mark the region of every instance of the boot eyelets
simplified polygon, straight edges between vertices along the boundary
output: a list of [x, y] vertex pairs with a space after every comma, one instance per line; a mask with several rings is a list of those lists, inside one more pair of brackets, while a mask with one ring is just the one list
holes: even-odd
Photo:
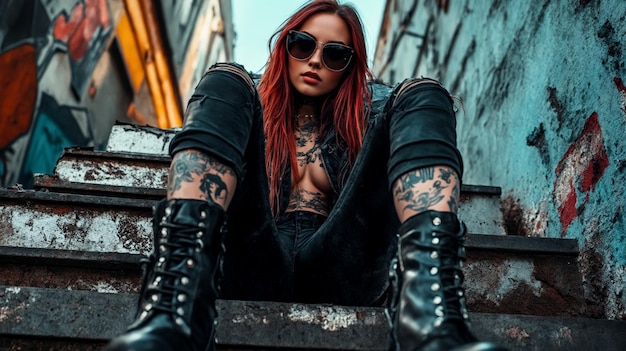
[[464, 292], [462, 290], [458, 290], [457, 293], [457, 294], [459, 297], [463, 297], [464, 296]]
[[179, 307], [176, 311], [178, 315], [183, 316], [184, 316], [185, 312], [183, 308], [181, 307]]
[[184, 324], [184, 322], [182, 318], [178, 317], [175, 319], [175, 323], [180, 326], [183, 326]]
[[203, 234], [203, 233], [202, 231], [198, 231], [196, 235], [198, 239], [199, 238], [202, 238]]
[[437, 275], [439, 271], [437, 267], [432, 267], [430, 270], [430, 274], [434, 276], [435, 275]]
[[440, 305], [442, 303], [443, 299], [439, 296], [435, 296], [433, 299], [433, 303], [437, 305]]
[[207, 217], [207, 215], [205, 211], [201, 211], [200, 216], [202, 219], [206, 219]]
[[432, 244], [437, 245], [439, 244], [440, 240], [439, 238], [435, 237], [432, 240]]
[[143, 311], [140, 316], [139, 318], [143, 320], [144, 319], [148, 316], [148, 312], [144, 311]]
[[151, 300], [154, 302], [158, 302], [159, 300], [159, 296], [156, 294], [155, 294], [151, 296]]
[[195, 263], [192, 259], [188, 259], [186, 263], [187, 267], [192, 268], [194, 267]]
[[437, 327], [441, 326], [442, 322], [443, 324], [444, 318], [440, 317], [439, 317], [435, 319], [433, 323], [434, 326]]
[[177, 300], [182, 303], [183, 303], [187, 300], [187, 296], [184, 294], [180, 294], [177, 296]]
[[439, 256], [437, 251], [432, 251], [430, 257], [433, 259], [437, 259]]
[[189, 284], [189, 278], [185, 277], [182, 277], [181, 279], [181, 283], [182, 285], [186, 285]]
[[166, 216], [172, 215], [171, 214], [172, 210], [171, 207], [167, 207], [166, 206], [165, 211]]
[[205, 227], [205, 223], [203, 222], [199, 222], [198, 225], [198, 227], [204, 228]]
[[440, 225], [442, 221], [441, 222], [441, 218], [437, 217], [434, 217], [432, 221], [433, 225], [438, 226]]
[[161, 253], [164, 253], [168, 250], [167, 249], [165, 245], [161, 245], [159, 248], [159, 249]]
[[431, 286], [431, 290], [434, 291], [438, 291], [440, 289], [440, 285], [437, 283], [433, 283]]
[[168, 233], [167, 228], [162, 228], [161, 231], [161, 236], [163, 237], [167, 237]]
[[438, 306], [435, 310], [435, 314], [440, 317], [443, 317], [445, 315], [443, 306]]
[[153, 305], [149, 303], [150, 304], [147, 304], [144, 308], [145, 311], [147, 312], [151, 310], [152, 310], [153, 306]]

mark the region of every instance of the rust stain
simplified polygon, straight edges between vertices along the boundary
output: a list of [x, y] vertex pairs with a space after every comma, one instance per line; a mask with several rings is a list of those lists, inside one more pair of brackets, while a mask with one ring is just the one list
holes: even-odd
[[109, 270], [95, 269], [91, 269], [88, 267], [77, 267], [42, 265], [35, 262], [27, 264], [4, 263], [0, 269], [0, 284], [7, 286], [23, 286], [43, 288], [98, 291], [100, 292], [133, 293], [138, 293], [140, 288], [140, 281], [141, 275], [139, 270], [131, 270], [113, 269]]
[[511, 339], [514, 339], [519, 341], [530, 337], [530, 335], [523, 329], [519, 327], [515, 326], [516, 327], [512, 327], [505, 330], [505, 334]]

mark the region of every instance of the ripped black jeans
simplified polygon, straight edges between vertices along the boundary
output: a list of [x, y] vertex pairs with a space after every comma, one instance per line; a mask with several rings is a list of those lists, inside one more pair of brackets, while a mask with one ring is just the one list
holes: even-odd
[[[463, 170], [462, 159], [456, 147], [456, 119], [452, 100], [448, 92], [433, 80], [409, 79], [393, 88], [380, 83], [371, 83], [372, 105], [368, 110], [368, 127], [361, 150], [347, 177], [330, 174], [330, 180], [336, 190], [334, 204], [328, 216], [311, 235], [310, 244], [295, 246], [296, 255], [284, 244], [285, 223], [276, 221], [270, 209], [268, 183], [265, 168], [265, 141], [263, 133], [262, 109], [253, 78], [240, 66], [233, 64], [215, 64], [201, 79], [186, 109], [184, 126], [170, 144], [170, 155], [189, 149], [196, 149], [216, 157], [234, 170], [238, 178], [237, 189], [228, 211], [228, 229], [221, 298], [229, 299], [287, 301], [367, 306], [376, 304], [383, 300], [388, 286], [388, 265], [394, 252], [399, 221], [395, 212], [390, 187], [399, 176], [414, 169], [439, 165], [450, 166], [461, 178]], [[322, 155], [330, 170], [341, 169], [347, 162], [338, 145], [322, 145]], [[337, 142], [332, 135], [328, 143]]]

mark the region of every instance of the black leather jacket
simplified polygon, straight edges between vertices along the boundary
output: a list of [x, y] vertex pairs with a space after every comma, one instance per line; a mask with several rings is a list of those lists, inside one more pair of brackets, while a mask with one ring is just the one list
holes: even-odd
[[[327, 237], [320, 253], [321, 261], [312, 263], [311, 271], [297, 273], [309, 277], [310, 289], [325, 302], [346, 305], [369, 305], [378, 304], [384, 296], [388, 283], [388, 265], [394, 251], [395, 233], [399, 224], [389, 191], [386, 165], [389, 153], [388, 129], [385, 115], [392, 88], [386, 84], [371, 82], [372, 107], [368, 110], [369, 122], [362, 149], [352, 167], [348, 167], [347, 148], [338, 142], [332, 129], [327, 129], [321, 141], [321, 156], [333, 190], [331, 197], [332, 208], [328, 218], [316, 235]], [[257, 176], [244, 178], [229, 211], [229, 232], [235, 234], [227, 237], [227, 250], [224, 294], [225, 298], [261, 300], [276, 299], [276, 290], [280, 290], [287, 282], [282, 281], [280, 276], [265, 269], [265, 265], [278, 264], [262, 253], [273, 250], [267, 240], [268, 234], [276, 230], [267, 199], [267, 178], [259, 173], [264, 172], [264, 153], [259, 150], [265, 145], [258, 140], [252, 140], [259, 148], [254, 159], [249, 156], [246, 160], [245, 173]], [[289, 199], [291, 174], [288, 168], [281, 184], [280, 212], [284, 211]], [[252, 264], [243, 264], [244, 259]]]

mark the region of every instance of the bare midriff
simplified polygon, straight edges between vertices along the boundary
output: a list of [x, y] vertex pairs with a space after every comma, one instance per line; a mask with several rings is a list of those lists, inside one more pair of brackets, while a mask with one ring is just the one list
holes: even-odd
[[299, 211], [307, 211], [327, 216], [330, 210], [329, 199], [329, 195], [332, 190], [321, 156], [320, 149], [319, 120], [314, 116], [302, 114], [296, 121], [296, 129], [295, 133], [296, 143], [296, 152], [298, 164], [299, 179], [297, 181], [292, 175], [292, 184], [290, 198], [286, 212]]

